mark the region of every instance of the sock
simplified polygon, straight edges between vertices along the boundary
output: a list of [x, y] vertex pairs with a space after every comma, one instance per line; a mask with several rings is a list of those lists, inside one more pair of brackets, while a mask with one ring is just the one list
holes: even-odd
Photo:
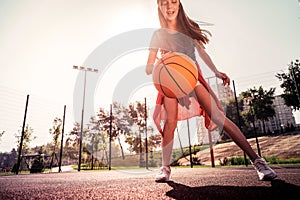
[[173, 141], [169, 142], [166, 146], [162, 147], [162, 166], [170, 166], [171, 155], [172, 153], [173, 145]]

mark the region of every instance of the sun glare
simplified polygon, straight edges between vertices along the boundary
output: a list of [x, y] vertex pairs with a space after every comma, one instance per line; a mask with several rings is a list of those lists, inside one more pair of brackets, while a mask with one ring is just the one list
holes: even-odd
[[[150, 81], [148, 80], [152, 78], [145, 75], [144, 70], [147, 59], [148, 54], [148, 50], [141, 50], [134, 52], [130, 52], [130, 53], [119, 58], [112, 63], [104, 73], [101, 79], [98, 81], [97, 90], [95, 97], [95, 109], [98, 111], [99, 107], [108, 108], [110, 104], [114, 101], [118, 101], [126, 106], [128, 103], [138, 101], [144, 101], [144, 98], [150, 98], [148, 94], [153, 95], [155, 91], [154, 86], [152, 86]], [[137, 86], [133, 84], [138, 83]], [[132, 86], [132, 88], [129, 87]]]

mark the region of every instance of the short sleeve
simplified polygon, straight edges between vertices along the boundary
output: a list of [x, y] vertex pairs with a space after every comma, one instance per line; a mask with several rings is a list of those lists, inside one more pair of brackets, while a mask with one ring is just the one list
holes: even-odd
[[160, 42], [159, 41], [158, 30], [156, 30], [153, 34], [151, 40], [149, 48], [149, 50], [158, 50], [160, 47], [159, 48], [160, 44], [159, 46]]

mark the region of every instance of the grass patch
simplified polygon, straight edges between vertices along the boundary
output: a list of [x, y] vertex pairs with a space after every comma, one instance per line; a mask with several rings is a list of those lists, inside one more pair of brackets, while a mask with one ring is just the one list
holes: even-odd
[[[234, 157], [230, 158], [230, 165], [245, 165], [245, 161], [244, 157]], [[249, 165], [251, 163], [249, 158], [247, 156], [246, 161]]]
[[[299, 158], [281, 159], [276, 156], [271, 156], [267, 157], [263, 156], [263, 157], [268, 163], [272, 165], [281, 164], [300, 164], [300, 158]], [[245, 165], [244, 158], [245, 157], [231, 157], [230, 160], [230, 165]], [[249, 164], [251, 163], [249, 158], [247, 158], [248, 165]]]

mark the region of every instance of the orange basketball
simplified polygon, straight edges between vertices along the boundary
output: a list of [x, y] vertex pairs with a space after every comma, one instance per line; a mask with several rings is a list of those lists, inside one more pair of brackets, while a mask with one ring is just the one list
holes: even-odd
[[194, 89], [196, 85], [198, 78], [198, 73], [197, 68], [195, 62], [191, 58], [184, 54], [176, 52], [169, 52], [163, 56], [155, 66], [152, 73], [153, 82], [157, 90], [161, 93], [167, 97], [172, 98], [180, 98], [190, 94]]

